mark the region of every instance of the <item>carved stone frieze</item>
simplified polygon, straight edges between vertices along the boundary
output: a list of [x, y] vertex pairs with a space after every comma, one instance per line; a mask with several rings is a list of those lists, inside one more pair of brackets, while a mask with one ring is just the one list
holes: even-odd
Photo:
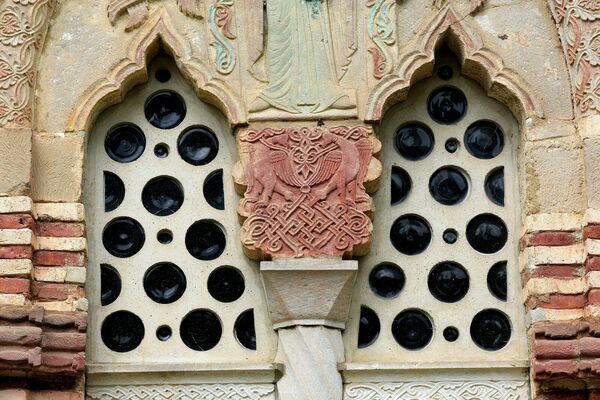
[[[128, 17], [128, 21], [125, 30], [128, 31], [132, 30], [142, 25], [149, 18], [149, 9], [148, 0], [111, 0], [108, 6], [108, 17], [112, 24], [115, 24], [119, 17], [123, 14], [127, 13]], [[176, 0], [179, 7], [184, 14], [192, 17], [203, 18], [204, 0]]]
[[266, 384], [223, 384], [173, 385], [166, 384], [162, 385], [140, 385], [88, 387], [87, 392], [87, 400], [178, 400], [182, 399], [191, 400], [255, 400], [274, 399], [274, 385]]
[[214, 63], [218, 72], [222, 74], [228, 74], [232, 72], [236, 63], [236, 57], [235, 50], [231, 41], [237, 37], [232, 31], [233, 10], [234, 0], [217, 0], [210, 7], [209, 23], [211, 33], [214, 39], [210, 44], [215, 53]]
[[596, 0], [549, 0], [555, 20], [557, 24], [567, 60], [571, 68], [571, 77], [573, 88], [573, 98], [577, 111], [582, 114], [600, 113], [600, 2]]
[[243, 131], [238, 135], [245, 181], [237, 184], [246, 191], [237, 211], [244, 220], [241, 235], [247, 253], [251, 258], [286, 257], [337, 256], [365, 251], [371, 239], [372, 224], [366, 213], [372, 210], [372, 201], [366, 193], [364, 184], [372, 157], [377, 142], [372, 135], [372, 129], [365, 126], [342, 126], [327, 128], [292, 128], [252, 130]]
[[352, 383], [345, 386], [344, 400], [460, 400], [526, 400], [530, 399], [529, 386], [526, 381], [447, 381], [441, 382], [425, 381], [382, 383]]
[[0, 11], [0, 126], [12, 125], [17, 126], [29, 126], [32, 119], [32, 96], [35, 80], [38, 52], [43, 44], [50, 16], [55, 4], [55, 0], [7, 0]]

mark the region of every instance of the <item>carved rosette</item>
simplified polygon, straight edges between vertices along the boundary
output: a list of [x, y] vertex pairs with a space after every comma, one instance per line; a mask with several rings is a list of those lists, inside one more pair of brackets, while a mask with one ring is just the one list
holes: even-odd
[[573, 83], [574, 91], [573, 97], [576, 108], [582, 115], [600, 111], [600, 0], [549, 0], [559, 31], [568, 62], [571, 68], [571, 79]]
[[0, 126], [12, 125], [19, 126], [28, 126], [32, 119], [32, 94], [35, 81], [36, 66], [39, 50], [42, 47], [47, 28], [48, 21], [55, 4], [55, 0], [6, 0], [0, 12]]
[[249, 257], [257, 259], [293, 257], [341, 256], [345, 254], [362, 254], [368, 250], [372, 232], [372, 224], [366, 213], [372, 210], [372, 202], [365, 189], [365, 181], [375, 181], [380, 171], [369, 165], [379, 163], [373, 158], [374, 150], [379, 148], [379, 142], [372, 135], [372, 129], [365, 126], [342, 126], [329, 128], [294, 128], [247, 130], [240, 133], [238, 137], [242, 156], [241, 164], [244, 176], [237, 179], [238, 187], [246, 191], [238, 206], [238, 212], [243, 221], [241, 239]]

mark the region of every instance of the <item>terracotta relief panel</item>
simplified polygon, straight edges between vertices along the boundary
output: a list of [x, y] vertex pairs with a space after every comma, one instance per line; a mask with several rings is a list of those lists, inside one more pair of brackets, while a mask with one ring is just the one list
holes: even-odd
[[366, 194], [365, 182], [376, 180], [380, 171], [378, 161], [372, 158], [374, 152], [378, 151], [380, 144], [372, 135], [372, 129], [365, 126], [341, 126], [328, 128], [272, 128], [242, 131], [238, 136], [241, 152], [243, 176], [237, 176], [238, 187], [246, 193], [238, 206], [238, 213], [244, 221], [241, 236], [247, 253], [251, 258], [339, 256], [346, 254], [363, 254], [368, 248], [372, 231], [372, 224], [367, 214], [372, 208], [371, 198]]
[[558, 27], [568, 64], [570, 65], [573, 88], [573, 98], [577, 111], [581, 114], [588, 114], [600, 112], [600, 2], [596, 0], [549, 0]]
[[55, 0], [7, 0], [0, 11], [0, 126], [30, 126], [32, 118], [32, 95], [35, 79], [38, 53], [43, 44], [50, 15], [55, 4]]

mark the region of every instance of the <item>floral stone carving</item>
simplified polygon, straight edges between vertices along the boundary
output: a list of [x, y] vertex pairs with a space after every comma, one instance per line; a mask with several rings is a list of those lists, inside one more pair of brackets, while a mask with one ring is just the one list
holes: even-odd
[[242, 151], [242, 163], [245, 180], [238, 185], [245, 189], [245, 196], [238, 205], [238, 212], [244, 220], [241, 233], [241, 238], [248, 256], [256, 259], [287, 257], [339, 256], [345, 254], [363, 254], [369, 247], [373, 224], [365, 213], [372, 209], [372, 201], [366, 193], [364, 184], [377, 140], [372, 137], [372, 129], [365, 126], [343, 126], [328, 128], [293, 128], [250, 130], [241, 132], [239, 140]]
[[[149, 9], [148, 0], [111, 0], [108, 6], [108, 17], [112, 24], [115, 24], [120, 15], [126, 13], [128, 14], [128, 21], [125, 30], [129, 31], [139, 27], [149, 18]], [[202, 18], [203, 16], [202, 11], [204, 8], [204, 0], [177, 0], [177, 3], [181, 11], [186, 15], [191, 17]]]

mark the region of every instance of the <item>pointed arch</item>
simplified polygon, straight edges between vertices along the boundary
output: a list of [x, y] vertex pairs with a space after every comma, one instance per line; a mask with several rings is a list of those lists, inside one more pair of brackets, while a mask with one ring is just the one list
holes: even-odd
[[530, 117], [542, 117], [543, 113], [540, 103], [529, 93], [533, 92], [517, 72], [505, 66], [501, 58], [491, 49], [484, 47], [473, 29], [469, 25], [470, 18], [459, 18], [459, 14], [451, 6], [443, 9], [424, 34], [414, 36], [417, 42], [415, 50], [406, 52], [399, 61], [394, 71], [383, 79], [370, 93], [366, 104], [365, 121], [379, 121], [387, 109], [395, 103], [404, 100], [411, 86], [416, 82], [429, 76], [433, 67], [436, 49], [445, 41], [457, 55], [463, 67], [463, 73], [480, 83], [490, 96], [507, 105], [516, 117], [522, 121]]
[[67, 131], [89, 131], [96, 117], [106, 108], [121, 101], [126, 93], [135, 86], [147, 80], [147, 62], [160, 51], [161, 46], [172, 55], [178, 67], [186, 79], [190, 82], [200, 98], [214, 105], [224, 113], [232, 126], [241, 125], [247, 123], [247, 115], [242, 101], [232, 88], [225, 81], [211, 76], [210, 68], [200, 60], [194, 57], [189, 42], [182, 37], [174, 26], [165, 8], [161, 6], [144, 24], [131, 42], [127, 56], [115, 64], [107, 76], [97, 81], [87, 90], [70, 115], [67, 125]]

